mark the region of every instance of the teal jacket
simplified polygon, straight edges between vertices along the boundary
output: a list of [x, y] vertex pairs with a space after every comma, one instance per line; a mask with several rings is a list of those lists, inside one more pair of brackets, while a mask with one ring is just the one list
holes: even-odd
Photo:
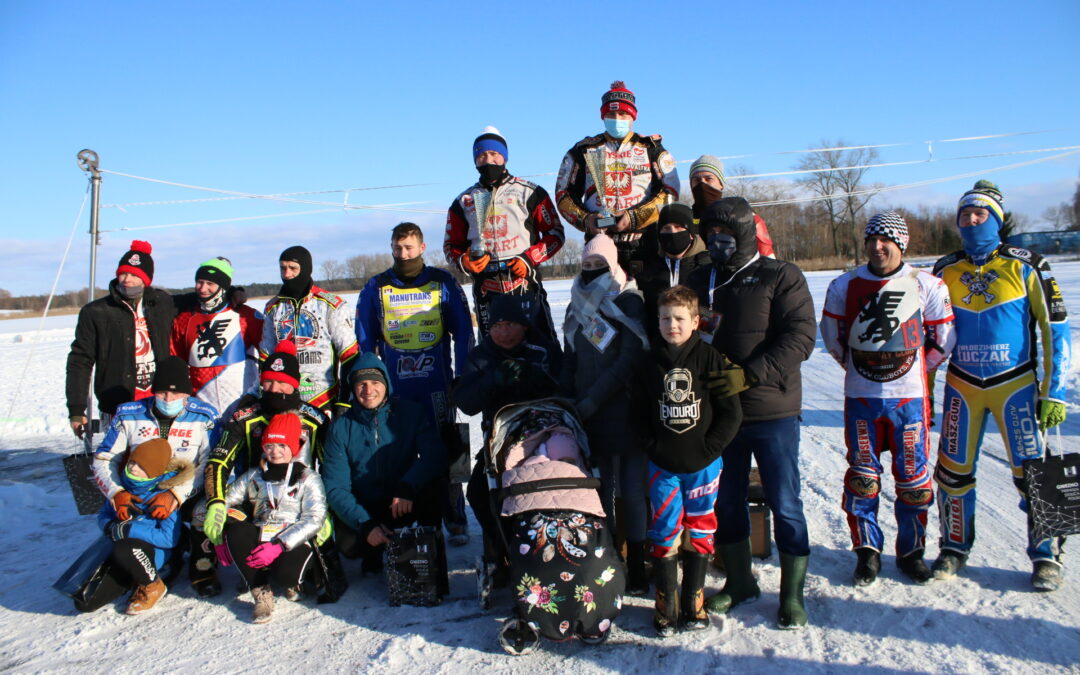
[[[392, 386], [388, 384], [388, 399], [378, 408], [369, 410], [357, 405], [350, 395], [351, 405], [337, 407], [338, 414], [331, 426], [325, 448], [325, 455], [321, 470], [329, 504], [335, 515], [355, 530], [363, 528], [373, 519], [366, 507], [398, 497], [412, 500], [447, 470], [447, 453], [440, 437], [420, 405], [392, 396]], [[379, 368], [390, 382], [384, 362], [371, 352], [360, 355], [353, 363], [350, 373], [360, 369]]]

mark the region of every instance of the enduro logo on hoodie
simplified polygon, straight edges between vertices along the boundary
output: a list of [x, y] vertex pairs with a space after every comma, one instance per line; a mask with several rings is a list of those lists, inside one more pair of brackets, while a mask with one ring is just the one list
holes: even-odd
[[681, 434], [695, 427], [700, 417], [700, 402], [693, 391], [693, 377], [689, 369], [679, 368], [674, 368], [665, 373], [663, 384], [664, 393], [660, 401], [660, 414], [662, 424], [671, 431]]

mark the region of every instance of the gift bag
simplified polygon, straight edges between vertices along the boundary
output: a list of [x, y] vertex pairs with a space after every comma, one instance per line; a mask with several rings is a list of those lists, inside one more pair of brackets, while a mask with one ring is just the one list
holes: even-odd
[[1032, 526], [1032, 532], [1035, 540], [1080, 533], [1080, 453], [1062, 454], [1060, 446], [1060, 430], [1058, 430], [1058, 454], [1052, 454], [1049, 445], [1045, 443], [1046, 453], [1045, 458], [1026, 460], [1023, 464], [1023, 478]]
[[102, 508], [105, 498], [95, 481], [92, 468], [93, 453], [88, 450], [62, 457], [64, 469], [79, 515], [90, 515], [95, 514]]
[[448, 584], [445, 545], [441, 528], [428, 526], [401, 529], [394, 532], [386, 551], [387, 558], [386, 567], [390, 606], [405, 604], [420, 606], [433, 606], [439, 604], [443, 596], [448, 593]]
[[125, 573], [114, 566], [108, 558], [112, 549], [112, 541], [103, 534], [87, 548], [53, 585], [54, 589], [73, 599], [76, 609], [82, 612], [91, 612], [118, 598], [131, 588], [132, 583]]

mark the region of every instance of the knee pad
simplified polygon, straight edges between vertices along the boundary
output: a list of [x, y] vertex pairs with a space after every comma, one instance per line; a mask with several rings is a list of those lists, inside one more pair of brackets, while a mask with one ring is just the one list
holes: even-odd
[[929, 486], [922, 488], [905, 488], [897, 490], [897, 499], [904, 504], [917, 507], [926, 506], [932, 503], [933, 499], [933, 490]]
[[939, 462], [936, 468], [934, 477], [940, 488], [950, 495], [955, 496], [960, 496], [970, 491], [975, 486], [975, 478], [973, 474], [960, 474], [952, 471], [946, 468]]
[[849, 468], [845, 475], [844, 483], [845, 487], [845, 491], [859, 498], [868, 499], [873, 499], [878, 497], [880, 492], [880, 478], [874, 474], [854, 468]]

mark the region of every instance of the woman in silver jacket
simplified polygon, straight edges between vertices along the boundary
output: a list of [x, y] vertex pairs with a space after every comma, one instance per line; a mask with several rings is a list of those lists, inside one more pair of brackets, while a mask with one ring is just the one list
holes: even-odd
[[254, 623], [265, 623], [270, 620], [273, 609], [273, 595], [270, 585], [271, 580], [285, 589], [286, 599], [298, 600], [300, 583], [309, 564], [313, 564], [313, 541], [326, 521], [327, 509], [325, 490], [320, 476], [298, 460], [301, 422], [296, 414], [282, 413], [273, 418], [262, 436], [263, 461], [230, 484], [225, 497], [230, 513], [224, 531], [224, 543], [216, 548], [223, 565], [235, 563], [250, 588], [255, 603], [253, 618]]

